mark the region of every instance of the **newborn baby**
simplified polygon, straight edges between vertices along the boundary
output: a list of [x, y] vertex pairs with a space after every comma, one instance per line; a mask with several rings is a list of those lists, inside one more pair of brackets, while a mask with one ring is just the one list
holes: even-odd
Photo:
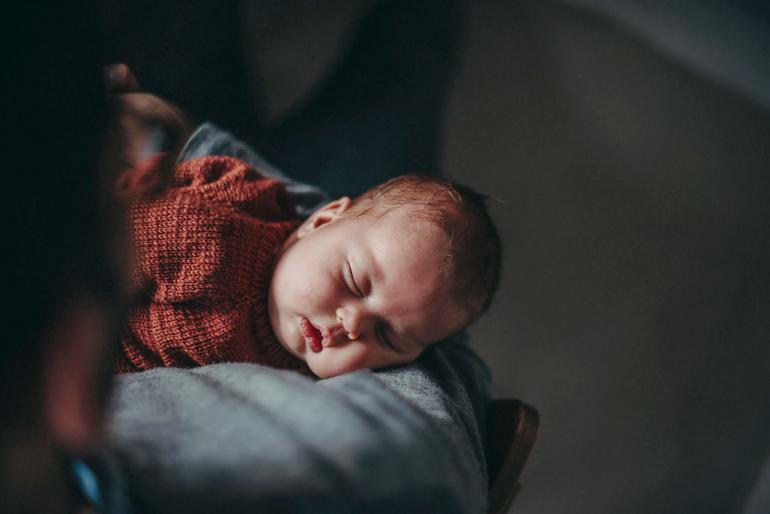
[[166, 188], [153, 198], [135, 202], [129, 210], [128, 223], [135, 250], [134, 280], [141, 294], [131, 311], [116, 370], [123, 373], [158, 367], [191, 367], [228, 361], [251, 362], [298, 371], [326, 378], [360, 369], [385, 367], [415, 360], [425, 348], [461, 330], [486, 311], [499, 280], [500, 242], [482, 196], [465, 187], [438, 178], [408, 175], [391, 179], [353, 200], [345, 196], [320, 208], [302, 223], [297, 219], [289, 196], [279, 181], [264, 177], [247, 163], [228, 157], [206, 157], [177, 164]]

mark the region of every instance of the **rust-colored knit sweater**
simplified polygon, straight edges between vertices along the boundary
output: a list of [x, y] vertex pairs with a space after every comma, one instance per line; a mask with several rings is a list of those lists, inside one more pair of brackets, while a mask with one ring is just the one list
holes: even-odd
[[280, 181], [265, 178], [246, 162], [226, 157], [206, 157], [177, 164], [167, 190], [152, 200], [135, 203], [129, 211], [128, 221], [136, 252], [134, 269], [141, 293], [139, 302], [129, 313], [128, 324], [116, 370], [120, 372], [140, 371], [156, 367], [192, 367], [221, 362], [250, 362], [307, 372], [306, 365], [281, 347], [272, 332], [267, 307], [269, 282], [276, 250], [299, 224], [290, 198]]

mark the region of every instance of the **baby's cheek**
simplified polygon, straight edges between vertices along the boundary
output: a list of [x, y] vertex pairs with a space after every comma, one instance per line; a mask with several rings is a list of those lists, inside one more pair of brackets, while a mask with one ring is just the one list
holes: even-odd
[[297, 299], [304, 303], [309, 299], [313, 286], [313, 280], [301, 270], [294, 269], [290, 266], [286, 266], [278, 269], [274, 278], [274, 283], [275, 287], [284, 297], [289, 298]]
[[298, 295], [302, 301], [306, 303], [311, 301], [313, 298], [313, 290], [317, 288], [314, 285], [313, 281], [307, 281], [299, 288]]
[[371, 353], [363, 344], [357, 346], [354, 350], [347, 355], [345, 361], [345, 366], [349, 372], [361, 369], [365, 369], [371, 366]]
[[313, 305], [322, 311], [330, 310], [327, 312], [320, 312], [316, 314], [331, 315], [336, 306], [332, 305], [335, 300], [335, 291], [332, 282], [323, 273], [305, 273], [297, 283], [297, 294], [306, 305]]

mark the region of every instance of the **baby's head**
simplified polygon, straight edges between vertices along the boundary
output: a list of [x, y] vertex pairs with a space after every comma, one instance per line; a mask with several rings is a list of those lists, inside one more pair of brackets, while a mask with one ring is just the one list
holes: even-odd
[[360, 369], [384, 367], [413, 361], [428, 346], [459, 331], [481, 315], [489, 305], [498, 283], [500, 266], [500, 242], [482, 196], [463, 186], [432, 177], [406, 175], [395, 178], [366, 192], [354, 201], [343, 197], [319, 209], [298, 228], [284, 244], [277, 257], [269, 292], [269, 309], [271, 324], [279, 342], [292, 354], [305, 361], [317, 376], [325, 378]]

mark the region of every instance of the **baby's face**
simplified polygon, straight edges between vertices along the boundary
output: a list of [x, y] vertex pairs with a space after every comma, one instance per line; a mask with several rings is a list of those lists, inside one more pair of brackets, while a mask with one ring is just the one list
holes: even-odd
[[369, 216], [343, 216], [349, 205], [349, 199], [343, 198], [316, 212], [285, 244], [278, 256], [269, 291], [269, 310], [272, 327], [279, 341], [289, 352], [305, 361], [317, 376], [325, 378], [360, 369], [385, 367], [412, 361], [429, 345], [458, 331], [469, 319], [468, 313], [448, 292], [442, 268], [447, 246], [446, 236], [426, 222], [410, 220], [409, 213], [403, 209], [392, 212], [379, 219]]

